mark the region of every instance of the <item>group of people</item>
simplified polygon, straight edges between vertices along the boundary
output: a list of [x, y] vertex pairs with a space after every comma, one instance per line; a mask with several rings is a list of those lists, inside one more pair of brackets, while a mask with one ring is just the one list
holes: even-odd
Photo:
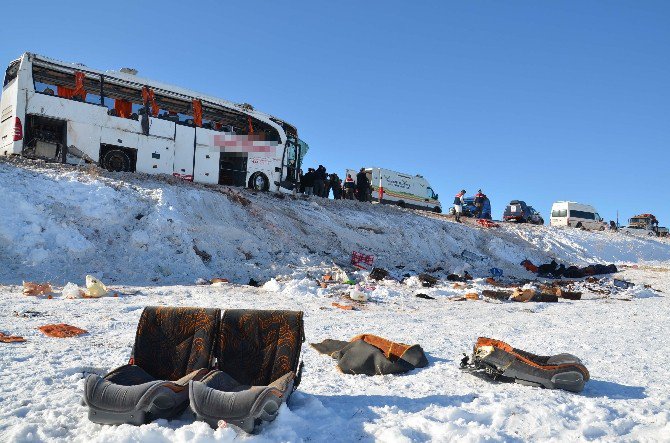
[[[455, 221], [460, 222], [461, 215], [463, 214], [463, 208], [465, 204], [464, 197], [466, 193], [466, 190], [462, 190], [455, 195], [453, 205], [454, 205]], [[475, 210], [473, 215], [477, 218], [482, 218], [482, 213], [487, 196], [483, 194], [480, 188], [474, 198], [474, 202]]]
[[355, 179], [349, 173], [343, 181], [336, 173], [327, 173], [326, 169], [323, 165], [319, 165], [316, 169], [312, 168], [308, 168], [307, 173], [300, 172], [300, 192], [307, 196], [316, 196], [324, 198], [328, 198], [332, 190], [334, 200], [345, 199], [352, 200], [356, 199], [363, 202], [371, 200], [371, 189], [370, 182], [366, 173], [365, 168], [361, 168]]

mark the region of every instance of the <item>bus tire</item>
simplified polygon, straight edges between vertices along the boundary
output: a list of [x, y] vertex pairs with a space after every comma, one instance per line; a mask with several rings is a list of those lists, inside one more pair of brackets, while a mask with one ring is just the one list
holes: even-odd
[[575, 226], [576, 228], [581, 229], [583, 226], [582, 222], [578, 222]]
[[405, 202], [403, 201], [398, 201], [397, 204], [397, 206], [401, 208], [405, 208], [406, 206]]
[[126, 151], [119, 149], [109, 149], [104, 155], [102, 159], [101, 166], [111, 172], [131, 172], [131, 160], [130, 156]]
[[442, 209], [438, 206], [437, 206], [433, 208], [432, 212], [437, 213], [441, 213], [442, 211]]
[[255, 172], [251, 177], [249, 183], [250, 188], [256, 191], [269, 191], [269, 181], [266, 175], [260, 172]]

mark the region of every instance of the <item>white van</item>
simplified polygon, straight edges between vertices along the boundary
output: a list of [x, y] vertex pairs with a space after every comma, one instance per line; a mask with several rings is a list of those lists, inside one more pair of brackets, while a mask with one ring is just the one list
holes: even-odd
[[[428, 210], [438, 213], [442, 212], [441, 204], [438, 199], [438, 195], [434, 191], [428, 181], [421, 175], [412, 175], [381, 168], [365, 168], [366, 174], [371, 186], [371, 201], [386, 204], [394, 204], [401, 207]], [[350, 174], [355, 182], [358, 171], [348, 169], [345, 174]]]
[[607, 225], [593, 207], [589, 205], [566, 201], [554, 202], [552, 206], [550, 224], [552, 226], [569, 226], [594, 230], [605, 230]]

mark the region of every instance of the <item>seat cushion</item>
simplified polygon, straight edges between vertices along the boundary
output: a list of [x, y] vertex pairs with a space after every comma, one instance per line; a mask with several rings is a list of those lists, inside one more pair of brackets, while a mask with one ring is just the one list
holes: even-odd
[[257, 421], [261, 420], [270, 421], [275, 418], [281, 403], [285, 401], [292, 388], [295, 373], [290, 372], [267, 386], [252, 386], [241, 384], [229, 375], [221, 371], [214, 371], [200, 382], [196, 381], [191, 382], [189, 389], [190, 404], [197, 417], [207, 422], [213, 427], [217, 427], [221, 420], [234, 424], [247, 432], [252, 432]]

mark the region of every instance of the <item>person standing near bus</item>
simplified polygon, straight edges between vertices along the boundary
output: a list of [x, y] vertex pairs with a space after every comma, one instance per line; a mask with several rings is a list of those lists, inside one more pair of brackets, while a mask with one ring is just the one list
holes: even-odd
[[464, 200], [464, 196], [467, 192], [465, 190], [461, 190], [458, 194], [455, 195], [454, 202], [455, 219], [457, 222], [461, 222], [460, 218], [463, 211]]
[[479, 189], [477, 194], [476, 194], [474, 199], [475, 211], [475, 217], [477, 218], [481, 218], [482, 216], [482, 212], [484, 203], [486, 196], [483, 194], [481, 189]]
[[330, 180], [331, 188], [333, 193], [333, 197], [336, 201], [342, 198], [342, 181], [336, 173], [332, 173], [331, 175], [330, 173]]
[[359, 173], [357, 174], [356, 185], [358, 196], [358, 201], [364, 202], [368, 200], [370, 184], [366, 173], [365, 168], [361, 168]]
[[347, 174], [347, 177], [345, 178], [344, 187], [344, 198], [350, 200], [354, 200], [355, 181], [354, 180], [351, 175], [352, 174]]
[[323, 197], [324, 192], [325, 188], [325, 181], [327, 176], [325, 167], [320, 164], [314, 173], [314, 182], [313, 187], [314, 195], [321, 197]]
[[314, 173], [315, 173], [313, 168], [308, 168], [308, 172], [304, 175], [302, 180], [303, 180], [305, 192], [303, 193], [307, 196], [309, 196], [313, 195], [314, 183], [315, 178], [314, 177]]

